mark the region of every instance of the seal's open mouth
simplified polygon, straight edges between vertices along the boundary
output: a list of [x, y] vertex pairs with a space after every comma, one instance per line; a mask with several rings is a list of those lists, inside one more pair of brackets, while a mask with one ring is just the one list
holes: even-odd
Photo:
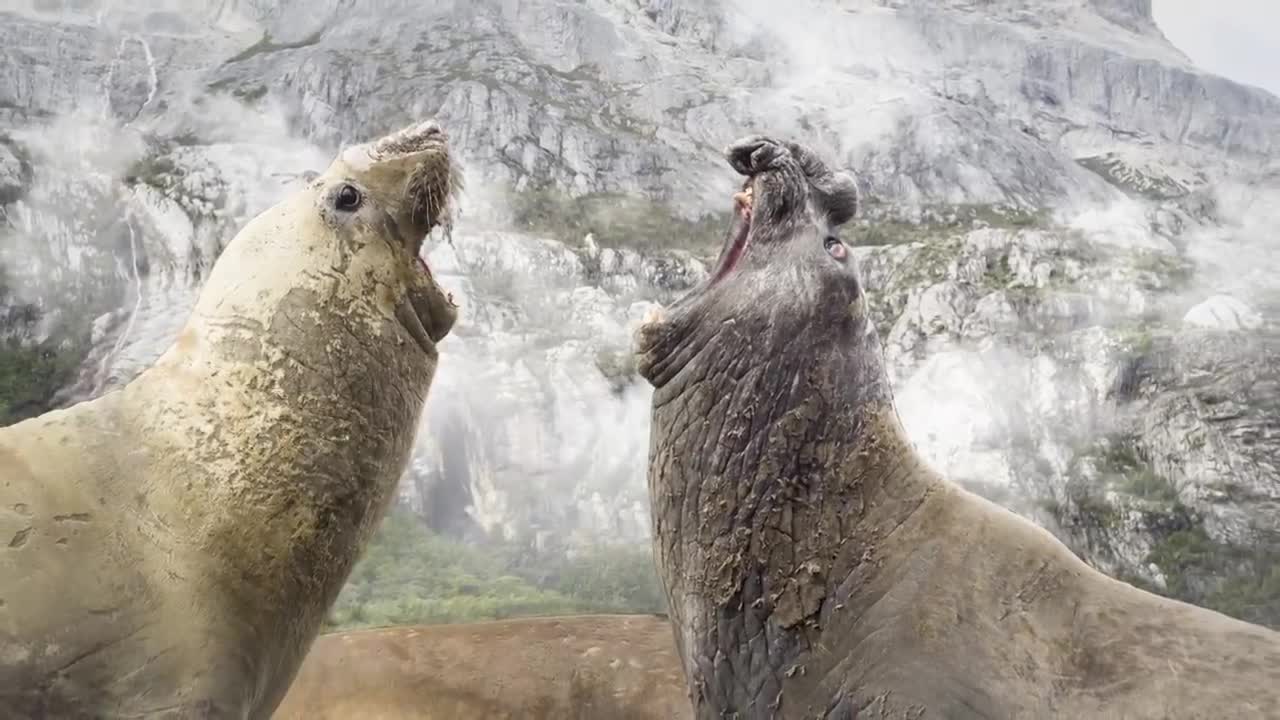
[[423, 255], [425, 236], [414, 254], [413, 261], [416, 278], [407, 292], [407, 307], [402, 305], [402, 310], [411, 308], [412, 312], [401, 317], [401, 321], [424, 350], [430, 351], [430, 345], [441, 340], [450, 330], [456, 318], [457, 306], [452, 295], [438, 285]]
[[[666, 307], [654, 306], [640, 320], [633, 337], [638, 373], [660, 389], [724, 330], [725, 325], [742, 317], [761, 321], [753, 299], [767, 296], [774, 305], [792, 300], [793, 277], [808, 283], [813, 292], [842, 283], [856, 295], [856, 278], [849, 267], [812, 265], [821, 252], [842, 263], [845, 248], [830, 230], [848, 221], [857, 212], [858, 192], [855, 178], [848, 172], [833, 173], [810, 148], [761, 135], [739, 138], [723, 151], [728, 164], [746, 180], [734, 197], [735, 214], [720, 253], [708, 277]], [[798, 274], [778, 272], [787, 268], [806, 271]], [[736, 324], [733, 332], [742, 332], [747, 323]]]
[[456, 307], [450, 295], [442, 290], [436, 282], [424, 256], [427, 237], [437, 227], [448, 233], [452, 223], [452, 200], [462, 186], [461, 174], [449, 151], [447, 135], [435, 121], [428, 120], [404, 128], [371, 143], [348, 150], [344, 156], [347, 164], [361, 172], [369, 185], [385, 189], [388, 197], [390, 231], [408, 253], [413, 269], [404, 304], [396, 310], [402, 323], [424, 350], [432, 352], [432, 346], [446, 335], [456, 318]]
[[737, 231], [732, 234], [727, 241], [727, 245], [722, 251], [718, 264], [710, 279], [709, 286], [714, 285], [735, 268], [746, 249], [752, 225], [753, 213], [753, 190], [749, 178], [742, 190], [733, 196], [735, 211], [739, 218]]

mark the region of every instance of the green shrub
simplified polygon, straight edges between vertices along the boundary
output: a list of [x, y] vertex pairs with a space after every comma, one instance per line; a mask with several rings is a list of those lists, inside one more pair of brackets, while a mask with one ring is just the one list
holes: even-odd
[[12, 340], [0, 341], [0, 426], [9, 425], [38, 415], [50, 409], [54, 393], [70, 381], [84, 355], [84, 348], [78, 343], [59, 348], [52, 343], [29, 347]]
[[568, 558], [560, 553], [531, 557], [509, 545], [481, 546], [463, 543], [436, 535], [412, 512], [399, 506], [393, 509], [378, 530], [366, 553], [353, 570], [326, 623], [328, 629], [392, 625], [465, 622], [523, 616], [601, 612], [659, 612], [666, 608], [648, 548], [622, 547], [597, 548]]
[[1147, 561], [1156, 565], [1165, 577], [1167, 590], [1171, 596], [1179, 598], [1187, 597], [1191, 587], [1187, 579], [1192, 571], [1207, 566], [1214, 555], [1214, 544], [1201, 526], [1197, 525], [1190, 528], [1173, 532], [1166, 536], [1154, 546], [1148, 556]]
[[648, 549], [628, 546], [601, 546], [549, 564], [549, 571], [544, 574], [540, 584], [587, 607], [603, 611], [620, 610], [654, 612], [662, 612], [665, 607], [665, 600], [658, 581], [652, 554]]
[[1159, 540], [1148, 555], [1147, 561], [1156, 565], [1165, 577], [1166, 587], [1160, 594], [1206, 607], [1243, 620], [1273, 627], [1280, 627], [1280, 554], [1266, 549], [1246, 549], [1214, 541], [1198, 522], [1189, 527], [1171, 533]]
[[1228, 615], [1251, 622], [1280, 628], [1280, 557], [1272, 554], [1253, 562], [1253, 572], [1230, 578], [1208, 596], [1206, 605]]

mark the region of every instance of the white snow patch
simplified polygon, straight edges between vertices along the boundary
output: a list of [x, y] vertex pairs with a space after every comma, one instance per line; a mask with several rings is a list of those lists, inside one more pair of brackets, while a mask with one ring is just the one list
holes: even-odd
[[1184, 316], [1182, 322], [1187, 326], [1207, 329], [1233, 331], [1259, 328], [1263, 323], [1263, 318], [1245, 303], [1233, 297], [1225, 295], [1215, 295], [1192, 307]]

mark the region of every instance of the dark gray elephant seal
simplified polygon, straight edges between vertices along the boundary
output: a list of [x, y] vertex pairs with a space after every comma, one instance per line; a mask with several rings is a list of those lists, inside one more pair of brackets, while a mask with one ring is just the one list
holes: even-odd
[[637, 332], [638, 368], [654, 387], [649, 478], [656, 557], [669, 601], [676, 639], [698, 718], [1035, 718], [1280, 718], [1280, 633], [1136, 589], [1093, 570], [1045, 530], [946, 481], [920, 459], [899, 422], [859, 275], [836, 227], [851, 216], [857, 198], [851, 178], [831, 173], [805, 148], [754, 136], [728, 149], [730, 163], [749, 178], [731, 234], [713, 276]]
[[285, 693], [328, 610], [390, 500], [409, 456], [437, 359], [436, 344], [452, 328], [457, 310], [417, 256], [427, 231], [444, 220], [457, 179], [442, 131], [429, 122], [345, 151], [309, 186], [248, 222], [218, 258], [184, 330], [156, 364], [119, 391], [0, 430], [0, 716], [7, 718], [268, 718]]

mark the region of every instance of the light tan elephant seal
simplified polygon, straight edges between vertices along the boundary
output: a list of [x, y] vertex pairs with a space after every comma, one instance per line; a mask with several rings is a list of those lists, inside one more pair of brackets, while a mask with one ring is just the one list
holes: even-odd
[[655, 615], [581, 615], [471, 623], [358, 630], [319, 636], [273, 720], [687, 720], [692, 717], [684, 681], [667, 620]]
[[638, 369], [654, 386], [649, 474], [654, 548], [697, 718], [1137, 720], [1280, 718], [1280, 633], [1136, 589], [1090, 568], [1046, 530], [947, 481], [922, 461], [900, 424], [859, 273], [838, 228], [856, 212], [857, 194], [851, 176], [833, 173], [804, 146], [751, 136], [728, 148], [728, 161], [747, 179], [725, 249], [710, 279], [637, 332]]
[[429, 122], [345, 151], [309, 186], [254, 218], [236, 235], [216, 263], [182, 332], [157, 363], [119, 391], [0, 430], [0, 716], [7, 718], [207, 718], [266, 719], [279, 702], [375, 525], [379, 522], [406, 465], [437, 360], [436, 344], [451, 330], [457, 310], [417, 256], [427, 232], [445, 219], [457, 179], [441, 129]]

